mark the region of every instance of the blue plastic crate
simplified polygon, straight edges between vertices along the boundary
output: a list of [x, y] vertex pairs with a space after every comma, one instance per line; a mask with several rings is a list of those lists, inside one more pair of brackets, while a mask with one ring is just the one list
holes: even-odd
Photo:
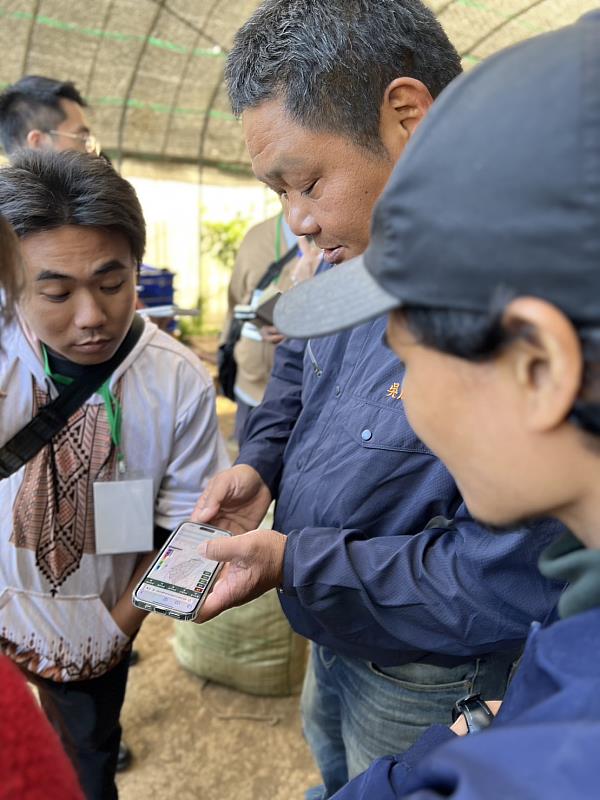
[[139, 282], [139, 290], [138, 295], [142, 302], [148, 307], [173, 304], [174, 300], [174, 279], [175, 275], [167, 269], [160, 269], [143, 264], [140, 269]]
[[[140, 270], [138, 282], [138, 295], [140, 299], [146, 307], [151, 308], [157, 306], [170, 305], [174, 305], [174, 273], [165, 268], [161, 269], [144, 264], [142, 264]], [[175, 320], [171, 320], [168, 324], [167, 331], [173, 333], [177, 326]]]

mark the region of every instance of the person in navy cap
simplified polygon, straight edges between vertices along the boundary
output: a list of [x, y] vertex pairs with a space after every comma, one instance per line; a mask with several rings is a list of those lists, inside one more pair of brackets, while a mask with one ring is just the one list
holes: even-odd
[[568, 583], [554, 613], [531, 629], [522, 661], [495, 721], [484, 731], [477, 730], [491, 713], [480, 697], [458, 706], [466, 712], [453, 729], [433, 726], [405, 756], [381, 759], [334, 796], [338, 800], [409, 798], [588, 800], [600, 796], [598, 757], [600, 753], [600, 204], [600, 11], [571, 26], [505, 51], [454, 84], [423, 123], [376, 208], [370, 246], [362, 257], [293, 291], [277, 305], [276, 325], [291, 336], [322, 336], [388, 312], [387, 341], [405, 366], [401, 399], [415, 431], [449, 467], [473, 516], [497, 529], [497, 538], [516, 521], [549, 515], [558, 518], [571, 530], [544, 550], [538, 567], [547, 578]]

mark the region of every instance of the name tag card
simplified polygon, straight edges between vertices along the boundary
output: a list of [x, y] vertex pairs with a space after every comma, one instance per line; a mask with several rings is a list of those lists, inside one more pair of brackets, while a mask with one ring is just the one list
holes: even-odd
[[93, 483], [96, 544], [96, 554], [117, 554], [137, 552], [147, 552], [153, 550], [153, 512], [154, 500], [152, 479], [142, 478]]

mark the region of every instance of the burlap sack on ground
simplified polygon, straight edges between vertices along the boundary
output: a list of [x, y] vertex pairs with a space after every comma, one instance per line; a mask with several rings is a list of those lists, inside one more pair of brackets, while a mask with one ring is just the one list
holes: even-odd
[[175, 623], [174, 651], [180, 664], [198, 676], [254, 695], [283, 696], [299, 692], [302, 684], [306, 661], [306, 640], [294, 633], [280, 607], [277, 592], [273, 590], [243, 606], [228, 610], [215, 619], [200, 625], [189, 622]]

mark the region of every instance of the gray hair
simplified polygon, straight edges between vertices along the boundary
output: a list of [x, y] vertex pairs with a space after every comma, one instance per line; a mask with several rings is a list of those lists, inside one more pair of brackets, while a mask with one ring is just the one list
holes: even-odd
[[397, 77], [412, 77], [424, 83], [434, 98], [461, 72], [460, 57], [432, 12], [421, 0], [266, 0], [236, 34], [227, 62], [225, 75], [233, 111], [237, 115], [268, 100], [281, 97], [286, 110], [295, 121], [309, 129], [338, 133], [363, 146], [381, 149], [379, 130], [380, 110], [386, 88]]
[[103, 158], [72, 151], [57, 152], [32, 150], [20, 152], [11, 166], [0, 169], [0, 211], [11, 224], [19, 238], [39, 232], [52, 230], [67, 225], [76, 225], [103, 228], [121, 233], [127, 240], [137, 264], [141, 263], [145, 248], [146, 233], [144, 217], [138, 198], [131, 184], [120, 176]]

